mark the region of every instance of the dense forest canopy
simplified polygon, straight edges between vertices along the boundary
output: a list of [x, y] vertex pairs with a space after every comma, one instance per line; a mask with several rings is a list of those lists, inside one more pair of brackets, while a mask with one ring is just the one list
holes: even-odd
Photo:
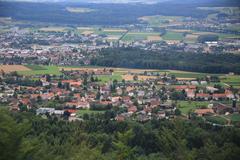
[[5, 110], [0, 110], [0, 160], [12, 159], [19, 160], [66, 160], [64, 159], [73, 160], [104, 160], [108, 160], [117, 159], [122, 160], [126, 159], [137, 160], [147, 160], [152, 159], [171, 160], [175, 159], [182, 160], [210, 159], [225, 160], [234, 160], [238, 159], [240, 151], [240, 130], [237, 128], [221, 128], [210, 126], [197, 120], [192, 122], [178, 119], [171, 121], [165, 121], [153, 120], [144, 124], [133, 122], [118, 122], [111, 120], [111, 113], [107, 112], [104, 114], [92, 115], [82, 122], [70, 122], [59, 120], [55, 117], [51, 117], [44, 119], [31, 113], [16, 113]]
[[[34, 3], [12, 2], [0, 2], [0, 16], [7, 17], [11, 17], [18, 20], [25, 20], [41, 22], [45, 22], [67, 24], [97, 25], [119, 25], [128, 24], [139, 23], [138, 18], [144, 16], [157, 15], [180, 16], [184, 16], [197, 18], [201, 18], [206, 17], [209, 13], [213, 13], [215, 11], [201, 10], [196, 7], [203, 6], [213, 6], [211, 5], [219, 6], [223, 5], [225, 1], [220, 1], [217, 3], [209, 3], [204, 1], [203, 3], [183, 3], [183, 4], [175, 2], [169, 3], [162, 3], [150, 5], [144, 4], [96, 4], [62, 3]], [[65, 7], [75, 7], [90, 8], [96, 11], [85, 13], [72, 13], [67, 11]], [[234, 3], [226, 3], [230, 6], [234, 5]]]
[[211, 54], [189, 53], [178, 53], [173, 50], [171, 51], [160, 51], [156, 52], [152, 51], [147, 51], [136, 48], [115, 48], [113, 49], [106, 49], [101, 51], [100, 55], [92, 59], [91, 64], [94, 65], [113, 67], [139, 68], [154, 69], [166, 69], [179, 70], [200, 72], [213, 73], [230, 73], [228, 72], [240, 73], [240, 56], [232, 54]]

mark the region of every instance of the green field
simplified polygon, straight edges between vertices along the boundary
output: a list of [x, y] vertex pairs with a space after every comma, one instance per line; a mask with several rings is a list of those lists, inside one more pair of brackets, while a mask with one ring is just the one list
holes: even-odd
[[237, 113], [233, 113], [235, 114], [232, 114], [225, 117], [230, 119], [232, 124], [234, 124], [238, 123], [239, 125], [240, 121], [240, 114]]
[[225, 83], [231, 86], [238, 88], [240, 88], [240, 76], [238, 75], [234, 75], [232, 76], [228, 75], [226, 76], [222, 76], [221, 78], [221, 82], [224, 83]]
[[208, 107], [206, 106], [210, 103], [209, 102], [201, 101], [178, 101], [177, 104], [177, 108], [179, 108], [183, 114], [188, 114], [189, 111], [196, 109], [200, 107]]
[[208, 122], [212, 122], [212, 123], [224, 125], [227, 124], [228, 121], [226, 121], [228, 120], [223, 117], [219, 116], [206, 116], [204, 117]]
[[206, 76], [222, 76], [222, 74], [212, 74], [208, 73], [192, 72], [185, 71], [171, 70], [159, 70], [160, 73], [164, 73], [165, 72], [170, 75], [174, 75], [179, 78], [202, 78]]
[[105, 113], [105, 111], [101, 111], [87, 110], [81, 110], [77, 111], [77, 116], [79, 117], [83, 117], [84, 114], [90, 114], [88, 115], [95, 114], [101, 114]]
[[39, 75], [48, 74], [57, 75], [61, 75], [61, 72], [60, 72], [58, 67], [56, 66], [25, 66], [28, 67], [33, 70], [29, 71], [20, 71], [18, 72], [19, 74], [28, 76], [29, 75]]
[[45, 70], [47, 69], [43, 66], [35, 65], [25, 65], [26, 67], [32, 70]]
[[113, 75], [103, 75], [97, 76], [100, 81], [104, 83], [106, 83], [110, 81], [117, 80], [118, 81], [122, 81], [122, 77], [120, 73], [118, 73], [114, 72]]
[[161, 37], [165, 40], [179, 40], [179, 41], [184, 39], [184, 37], [183, 33], [179, 32], [177, 32], [167, 31], [169, 32], [165, 32], [167, 33], [165, 34]]

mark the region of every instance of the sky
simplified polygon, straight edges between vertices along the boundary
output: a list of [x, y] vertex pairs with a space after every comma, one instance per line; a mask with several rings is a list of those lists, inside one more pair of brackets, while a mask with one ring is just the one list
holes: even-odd
[[89, 3], [87, 2], [92, 3], [134, 3], [138, 2], [145, 3], [155, 3], [160, 2], [167, 1], [169, 0], [2, 0], [5, 1], [18, 1], [33, 2], [66, 2], [70, 1], [71, 2], [78, 2]]

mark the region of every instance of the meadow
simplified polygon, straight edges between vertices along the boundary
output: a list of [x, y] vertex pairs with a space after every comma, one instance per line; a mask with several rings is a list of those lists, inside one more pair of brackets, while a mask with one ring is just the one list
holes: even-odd
[[177, 101], [177, 108], [179, 108], [182, 113], [183, 114], [187, 115], [188, 113], [189, 112], [195, 109], [202, 107], [207, 107], [209, 103], [210, 102], [202, 101]]
[[30, 75], [41, 75], [45, 74], [56, 75], [61, 75], [61, 73], [58, 67], [56, 66], [44, 66], [30, 65], [32, 66], [27, 65], [26, 67], [27, 67], [32, 70], [24, 71], [18, 71], [19, 74], [27, 76]]
[[230, 86], [237, 87], [235, 88], [240, 88], [240, 76], [238, 75], [224, 75], [226, 76], [221, 76], [221, 82], [226, 84]]
[[167, 31], [166, 34], [165, 34], [161, 37], [165, 40], [176, 40], [180, 41], [184, 39], [184, 37], [183, 33], [179, 32], [177, 32]]

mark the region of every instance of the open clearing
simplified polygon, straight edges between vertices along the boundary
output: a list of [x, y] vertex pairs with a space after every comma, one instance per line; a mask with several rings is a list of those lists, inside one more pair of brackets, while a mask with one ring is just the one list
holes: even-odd
[[160, 34], [156, 32], [130, 32], [126, 34], [122, 39], [123, 41], [127, 41], [131, 42], [135, 41], [148, 40], [148, 37], [151, 36], [159, 36], [160, 38]]
[[[145, 81], [151, 79], [155, 79], [158, 77], [156, 76], [146, 76], [138, 75], [137, 78], [137, 80], [141, 81]], [[134, 75], [130, 75], [129, 74], [125, 75], [122, 75], [122, 78], [127, 81], [133, 81], [134, 79]]]
[[150, 26], [155, 27], [160, 27], [160, 26], [162, 27], [172, 25], [180, 25], [182, 20], [184, 19], [184, 17], [176, 16], [165, 16], [159, 15], [155, 15], [153, 16], [148, 16], [140, 17], [139, 19], [140, 21], [148, 23]]
[[73, 7], [68, 7], [65, 9], [69, 12], [74, 13], [86, 13], [93, 12], [96, 10], [88, 8]]
[[127, 30], [125, 29], [118, 29], [110, 28], [112, 29], [108, 28], [110, 29], [103, 29], [104, 32], [127, 32]]
[[147, 39], [149, 41], [159, 41], [163, 39], [159, 36], [148, 36]]
[[31, 71], [31, 69], [22, 65], [0, 65], [0, 70], [2, 70], [6, 73], [8, 73], [18, 71], [16, 72], [21, 71]]
[[55, 27], [51, 26], [53, 27], [44, 27], [39, 29], [39, 31], [46, 32], [66, 32], [68, 28], [64, 27]]

